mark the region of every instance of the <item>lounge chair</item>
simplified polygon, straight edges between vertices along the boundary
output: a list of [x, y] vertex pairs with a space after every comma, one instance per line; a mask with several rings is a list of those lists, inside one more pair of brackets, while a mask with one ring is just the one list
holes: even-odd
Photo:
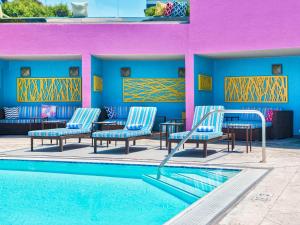
[[27, 134], [31, 139], [31, 151], [33, 151], [33, 139], [55, 139], [59, 141], [60, 151], [63, 151], [63, 140], [74, 138], [79, 138], [79, 143], [81, 138], [90, 138], [92, 127], [92, 123], [98, 120], [100, 113], [100, 109], [92, 108], [79, 108], [75, 110], [75, 111], [71, 119], [68, 124], [66, 128], [49, 129], [45, 130], [39, 130], [31, 131]]
[[128, 154], [129, 152], [129, 141], [133, 141], [134, 146], [136, 140], [144, 138], [146, 136], [150, 136], [154, 122], [157, 109], [156, 107], [131, 107], [129, 113], [124, 129], [107, 131], [102, 131], [93, 133], [92, 136], [94, 143], [94, 153], [98, 152], [97, 151], [97, 140], [104, 141], [125, 141], [125, 153]]
[[[222, 132], [222, 126], [224, 115], [224, 113], [214, 113], [207, 118], [201, 125], [201, 129], [204, 129], [201, 132], [195, 131], [188, 141], [185, 143], [196, 143], [199, 148], [199, 143], [203, 143], [203, 156], [206, 157], [207, 155], [207, 143], [212, 142], [219, 140], [227, 139], [229, 135], [224, 135]], [[207, 113], [216, 109], [224, 109], [224, 106], [196, 106], [193, 121], [192, 127], [195, 127], [200, 121]], [[171, 153], [172, 143], [179, 143], [190, 131], [186, 131], [184, 132], [174, 133], [170, 134], [168, 141], [168, 152]], [[206, 129], [210, 129], [211, 131], [205, 132]]]

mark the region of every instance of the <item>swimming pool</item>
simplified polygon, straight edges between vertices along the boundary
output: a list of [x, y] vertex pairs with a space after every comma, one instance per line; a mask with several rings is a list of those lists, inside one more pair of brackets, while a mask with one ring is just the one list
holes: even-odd
[[159, 182], [155, 177], [157, 166], [118, 164], [94, 163], [60, 162], [16, 160], [0, 160], [0, 217], [1, 225], [35, 225], [39, 224], [48, 225], [84, 224], [89, 225], [100, 224], [104, 225], [127, 224], [163, 224], [198, 200], [202, 198], [240, 172], [240, 170], [180, 167], [166, 167]]

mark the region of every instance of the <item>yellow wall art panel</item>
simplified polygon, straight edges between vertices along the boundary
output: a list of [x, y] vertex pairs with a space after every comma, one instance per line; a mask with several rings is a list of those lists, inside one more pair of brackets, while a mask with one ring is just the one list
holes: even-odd
[[93, 81], [94, 87], [94, 91], [97, 92], [102, 92], [103, 90], [103, 81], [102, 77], [100, 77], [96, 75], [94, 75], [94, 83]]
[[202, 74], [198, 75], [198, 90], [208, 91], [212, 91], [212, 77], [207, 75], [203, 75]]
[[20, 102], [81, 102], [81, 78], [17, 78], [17, 101]]
[[224, 89], [225, 93], [225, 102], [240, 102], [273, 103], [283, 103], [288, 102], [288, 76], [241, 76], [239, 77], [225, 77], [225, 85]]
[[123, 101], [126, 102], [185, 102], [185, 78], [123, 78]]

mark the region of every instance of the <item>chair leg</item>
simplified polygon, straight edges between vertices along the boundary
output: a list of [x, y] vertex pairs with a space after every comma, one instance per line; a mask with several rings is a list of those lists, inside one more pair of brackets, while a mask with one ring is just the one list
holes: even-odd
[[31, 151], [33, 151], [33, 138], [31, 136]]
[[129, 140], [126, 140], [125, 143], [125, 153], [128, 154], [129, 154]]
[[95, 137], [93, 140], [94, 145], [93, 143], [94, 147], [94, 153], [97, 153], [97, 139]]
[[207, 144], [206, 140], [203, 144], [203, 157], [206, 158], [207, 156]]
[[59, 146], [60, 152], [63, 152], [63, 138], [59, 138]]
[[169, 140], [167, 145], [168, 147], [168, 154], [172, 153], [171, 152], [172, 144], [171, 140], [170, 142]]

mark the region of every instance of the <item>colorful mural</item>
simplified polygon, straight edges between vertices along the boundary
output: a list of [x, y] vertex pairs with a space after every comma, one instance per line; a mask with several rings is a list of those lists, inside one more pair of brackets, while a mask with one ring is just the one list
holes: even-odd
[[288, 80], [287, 76], [242, 76], [238, 77], [225, 77], [225, 102], [246, 102], [269, 103], [284, 103], [288, 102]]
[[185, 78], [123, 78], [123, 101], [126, 102], [185, 102]]
[[17, 78], [17, 101], [20, 102], [81, 102], [81, 78]]

